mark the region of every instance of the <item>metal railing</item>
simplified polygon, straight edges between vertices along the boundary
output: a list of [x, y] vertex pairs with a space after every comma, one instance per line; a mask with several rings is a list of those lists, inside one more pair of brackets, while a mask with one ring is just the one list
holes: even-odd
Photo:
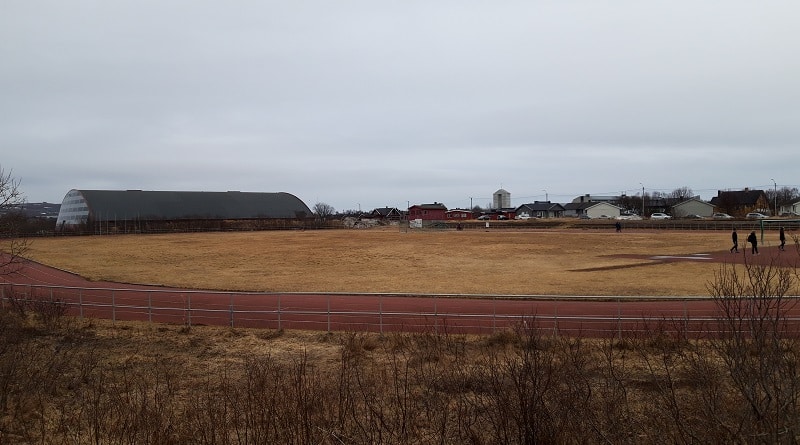
[[[669, 331], [695, 338], [714, 330], [712, 326], [719, 318], [714, 303], [707, 298], [638, 298], [636, 304], [631, 304], [630, 297], [578, 297], [554, 299], [550, 297], [423, 295], [415, 296], [388, 294], [337, 294], [219, 292], [146, 288], [133, 289], [74, 287], [6, 283], [0, 286], [0, 303], [3, 308], [49, 304], [63, 309], [64, 313], [82, 318], [105, 318], [115, 321], [145, 321], [151, 323], [169, 323], [189, 326], [204, 325], [257, 328], [337, 331], [466, 333], [475, 334], [490, 334], [524, 325], [561, 334], [597, 337], [610, 337], [638, 332]], [[597, 311], [600, 300], [604, 309]]]

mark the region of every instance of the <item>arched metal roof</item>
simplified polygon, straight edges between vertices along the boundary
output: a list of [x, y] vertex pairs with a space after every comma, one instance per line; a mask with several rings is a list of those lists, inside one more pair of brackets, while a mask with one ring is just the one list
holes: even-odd
[[61, 207], [57, 224], [79, 224], [86, 221], [90, 214], [93, 219], [106, 220], [111, 219], [122, 220], [237, 219], [271, 218], [276, 219], [289, 219], [310, 217], [313, 213], [304, 202], [292, 194], [284, 192], [266, 193], [230, 191], [225, 192], [175, 191], [153, 191], [131, 190], [122, 191], [102, 190], [71, 190], [65, 197]]

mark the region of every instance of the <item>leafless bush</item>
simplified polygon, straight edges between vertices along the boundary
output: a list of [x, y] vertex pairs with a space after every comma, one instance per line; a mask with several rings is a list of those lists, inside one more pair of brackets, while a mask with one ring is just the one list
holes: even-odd
[[72, 372], [74, 365], [78, 360], [80, 344], [62, 337], [48, 343], [38, 341], [40, 337], [46, 337], [50, 331], [40, 329], [30, 324], [30, 320], [15, 312], [0, 311], [0, 443], [36, 443], [51, 435], [50, 430], [51, 426], [50, 417], [54, 400], [59, 400], [63, 395], [63, 382]]
[[800, 345], [798, 333], [787, 320], [787, 316], [798, 300], [787, 296], [798, 294], [798, 284], [796, 271], [771, 264], [759, 265], [748, 263], [743, 266], [725, 265], [717, 274], [710, 290], [722, 314], [718, 323], [719, 334], [708, 343], [723, 363], [729, 377], [734, 399], [735, 410], [723, 426], [733, 440], [747, 442], [761, 441], [774, 443], [791, 442], [800, 437], [800, 427], [797, 420], [800, 416]]
[[6, 172], [0, 165], [0, 276], [16, 273], [24, 263], [24, 257], [30, 247], [30, 240], [22, 235], [22, 230], [27, 219], [19, 212], [15, 211], [24, 201], [24, 196], [19, 188], [20, 180], [13, 177], [11, 171]]
[[68, 308], [66, 304], [61, 300], [50, 295], [46, 296], [17, 292], [12, 292], [7, 293], [5, 301], [14, 312], [23, 317], [33, 316], [47, 328], [52, 329], [62, 322], [67, 312]]

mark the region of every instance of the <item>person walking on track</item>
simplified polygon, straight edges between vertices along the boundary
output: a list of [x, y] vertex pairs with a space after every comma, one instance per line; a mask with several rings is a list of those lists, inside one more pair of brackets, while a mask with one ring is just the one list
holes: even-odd
[[738, 235], [736, 229], [734, 228], [731, 235], [733, 245], [730, 250], [731, 253], [738, 253]]
[[751, 245], [751, 253], [754, 255], [758, 255], [758, 240], [755, 231], [752, 231], [748, 237], [747, 236], [747, 240]]
[[786, 240], [784, 227], [781, 227], [779, 231], [779, 236], [780, 244], [779, 248], [781, 251], [785, 251], [785, 248]]

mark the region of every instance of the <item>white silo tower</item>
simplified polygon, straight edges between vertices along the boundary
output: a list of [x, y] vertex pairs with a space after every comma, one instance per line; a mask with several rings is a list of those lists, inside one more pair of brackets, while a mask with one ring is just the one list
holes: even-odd
[[507, 191], [502, 188], [498, 190], [493, 194], [493, 209], [511, 208], [511, 194]]

